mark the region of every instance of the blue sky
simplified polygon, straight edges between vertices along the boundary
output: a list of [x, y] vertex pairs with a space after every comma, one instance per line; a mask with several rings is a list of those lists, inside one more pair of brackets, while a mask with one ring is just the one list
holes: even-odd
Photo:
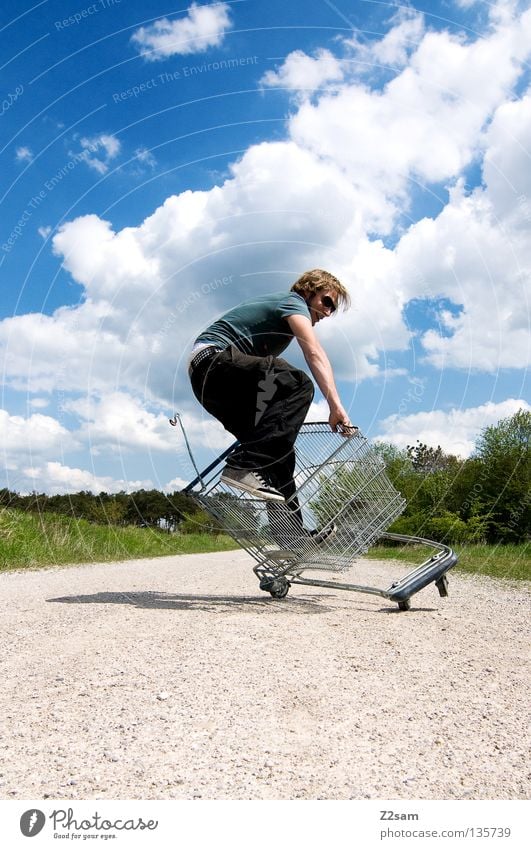
[[[193, 474], [179, 433], [168, 426], [168, 416], [180, 410], [200, 463], [210, 461], [232, 438], [195, 403], [186, 378], [185, 357], [197, 333], [225, 310], [252, 294], [287, 289], [306, 268], [323, 267], [337, 275], [350, 290], [354, 308], [321, 324], [317, 330], [332, 360], [344, 404], [365, 435], [404, 446], [418, 439], [467, 457], [481, 429], [529, 405], [531, 213], [531, 11], [527, 2], [459, 0], [398, 5], [367, 0], [240, 0], [171, 6], [134, 0], [97, 0], [93, 3], [46, 1], [2, 9], [3, 76], [1, 118], [0, 344], [3, 374], [0, 431], [3, 452], [0, 485], [21, 491], [133, 490], [140, 487], [179, 488]], [[317, 393], [311, 419], [327, 419], [326, 405]], [[293, 343], [287, 357], [304, 364]]]

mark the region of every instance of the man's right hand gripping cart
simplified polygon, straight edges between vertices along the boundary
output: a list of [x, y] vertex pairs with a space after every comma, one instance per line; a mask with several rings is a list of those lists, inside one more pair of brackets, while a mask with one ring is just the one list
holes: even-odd
[[[388, 479], [383, 459], [371, 447], [357, 428], [331, 430], [327, 422], [303, 424], [297, 439], [295, 481], [303, 522], [295, 521], [289, 503], [266, 501], [227, 487], [220, 480], [224, 462], [235, 445], [219, 457], [185, 489], [256, 562], [254, 569], [260, 588], [275, 598], [285, 598], [291, 586], [298, 584], [366, 593], [379, 596], [398, 604], [399, 610], [410, 610], [412, 596], [433, 582], [442, 597], [448, 594], [447, 572], [457, 563], [457, 555], [446, 545], [425, 539], [385, 532], [404, 509], [405, 501]], [[433, 555], [386, 589], [343, 582], [331, 576], [326, 579], [315, 573], [345, 573], [373, 545], [386, 539], [405, 544], [422, 544], [433, 549]]]

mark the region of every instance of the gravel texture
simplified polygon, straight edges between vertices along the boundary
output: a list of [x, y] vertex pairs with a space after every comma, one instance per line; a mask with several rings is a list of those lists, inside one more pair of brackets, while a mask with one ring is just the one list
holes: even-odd
[[[529, 796], [529, 584], [512, 584], [450, 573], [450, 597], [441, 600], [433, 584], [414, 597], [412, 611], [405, 612], [375, 596], [296, 586], [283, 601], [260, 592], [248, 554], [240, 551], [1, 574], [0, 798], [8, 799], [300, 799], [521, 799]], [[407, 571], [403, 564], [362, 561], [348, 575], [355, 582], [386, 586]]]

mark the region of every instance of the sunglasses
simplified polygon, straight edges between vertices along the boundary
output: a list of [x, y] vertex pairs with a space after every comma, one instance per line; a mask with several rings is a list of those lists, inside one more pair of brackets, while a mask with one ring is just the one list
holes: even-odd
[[331, 311], [331, 314], [335, 312], [337, 308], [335, 302], [330, 296], [326, 295], [321, 298], [321, 301], [322, 305]]

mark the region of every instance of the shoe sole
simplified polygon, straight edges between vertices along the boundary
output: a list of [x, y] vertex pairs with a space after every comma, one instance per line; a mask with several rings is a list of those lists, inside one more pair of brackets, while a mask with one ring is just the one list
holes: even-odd
[[337, 533], [337, 527], [334, 522], [333, 526], [327, 534], [320, 539], [316, 539], [317, 535], [312, 537], [313, 543], [319, 546], [322, 545], [332, 539]]
[[285, 498], [281, 495], [276, 495], [262, 492], [254, 488], [228, 478], [226, 478], [222, 475], [219, 481], [233, 488], [239, 489], [252, 495], [259, 499], [263, 500], [279, 502], [285, 503]]

